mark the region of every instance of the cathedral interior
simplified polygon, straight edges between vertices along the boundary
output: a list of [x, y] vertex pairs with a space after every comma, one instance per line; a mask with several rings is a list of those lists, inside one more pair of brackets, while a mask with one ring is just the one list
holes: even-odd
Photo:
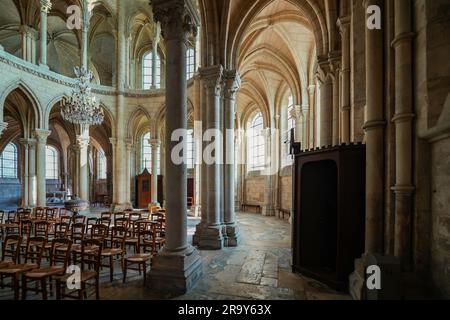
[[[249, 299], [268, 300], [345, 300], [450, 299], [450, 4], [447, 0], [0, 0], [0, 238], [2, 245], [0, 268], [0, 300], [83, 299], [128, 300], [178, 299], [201, 300]], [[80, 287], [69, 288], [70, 268], [81, 273]]]

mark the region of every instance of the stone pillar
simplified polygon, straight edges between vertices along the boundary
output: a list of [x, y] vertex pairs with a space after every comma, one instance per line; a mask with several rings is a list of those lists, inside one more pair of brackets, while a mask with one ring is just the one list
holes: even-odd
[[[206, 203], [206, 225], [205, 222], [199, 236], [198, 247], [205, 249], [222, 249], [224, 242], [222, 231], [221, 206], [221, 182], [220, 175], [222, 156], [222, 138], [216, 135], [222, 133], [220, 125], [221, 111], [221, 89], [223, 73], [223, 67], [218, 65], [199, 69], [204, 84], [204, 88], [206, 95], [206, 122], [204, 125], [205, 130], [215, 130], [214, 143], [212, 137], [203, 137], [211, 139], [205, 144], [209, 147], [215, 145], [214, 162], [204, 157], [203, 162], [204, 171], [206, 175], [206, 189], [202, 189], [203, 197], [207, 198]], [[204, 151], [210, 154], [210, 150], [205, 149]]]
[[160, 140], [158, 139], [154, 139], [150, 140], [150, 142], [151, 147], [152, 151], [152, 182], [151, 191], [152, 189], [151, 196], [151, 204], [160, 206], [159, 205], [157, 196], [158, 194], [158, 156], [160, 145]]
[[341, 94], [342, 92], [341, 105], [341, 122], [342, 128], [341, 132], [342, 138], [342, 142], [348, 144], [350, 143], [350, 75], [350, 24], [351, 18], [349, 16], [339, 18], [338, 23], [339, 28], [341, 36], [342, 44], [342, 58], [341, 62], [342, 82]]
[[[304, 115], [302, 109], [302, 107], [298, 105], [296, 105], [295, 107], [294, 105], [295, 119], [295, 142], [302, 142], [303, 136], [303, 131]], [[290, 132], [289, 134], [289, 139], [290, 137]]]
[[80, 172], [80, 148], [78, 144], [75, 145], [71, 146], [72, 153], [73, 157], [73, 166], [72, 171], [73, 169], [72, 180], [72, 195], [80, 196], [80, 186], [79, 182]]
[[[366, 122], [364, 126], [366, 138], [366, 249], [366, 253], [383, 253], [383, 219], [384, 187], [383, 183], [384, 173], [384, 132], [385, 124], [383, 102], [383, 30], [371, 30], [366, 28], [366, 97]], [[366, 13], [369, 5], [376, 5], [383, 9], [383, 0], [369, 0], [365, 2]]]
[[40, 16], [41, 20], [40, 27], [40, 64], [46, 66], [47, 64], [47, 16], [51, 9], [52, 5], [51, 1], [49, 0], [41, 0], [40, 3]]
[[328, 146], [332, 145], [333, 131], [332, 133], [333, 121], [333, 81], [331, 75], [327, 72], [329, 72], [329, 68], [328, 61], [324, 62], [319, 62], [320, 67], [322, 71], [320, 77], [321, 86], [320, 87], [320, 143], [319, 147]]
[[81, 66], [85, 68], [86, 69], [88, 69], [88, 57], [89, 41], [89, 37], [90, 19], [91, 15], [89, 11], [87, 0], [83, 0], [83, 15], [82, 22], [83, 20], [82, 27], [82, 41], [81, 45], [82, 49], [81, 52]]
[[235, 70], [225, 71], [224, 82], [224, 123], [226, 139], [225, 140], [225, 153], [224, 192], [224, 233], [226, 236], [226, 241], [225, 245], [229, 247], [234, 247], [238, 245], [240, 238], [239, 228], [236, 222], [235, 203], [235, 172], [236, 168], [235, 157], [235, 126], [236, 104], [236, 94], [240, 86], [240, 78], [239, 73]]
[[31, 63], [35, 63], [36, 61], [36, 45], [37, 31], [29, 26], [23, 25], [20, 27], [20, 31], [22, 35], [22, 59]]
[[310, 149], [314, 148], [315, 134], [315, 125], [316, 111], [315, 113], [316, 107], [315, 98], [316, 90], [316, 86], [311, 84], [308, 88], [309, 98], [309, 113], [308, 117], [309, 125], [309, 140], [308, 144]]
[[132, 142], [131, 139], [126, 139], [125, 142], [126, 155], [125, 160], [125, 180], [126, 190], [125, 188], [126, 193], [125, 198], [127, 203], [131, 206], [132, 206], [131, 201], [131, 180], [132, 176], [131, 173], [132, 161], [131, 157], [133, 152], [134, 147]]
[[127, 152], [126, 147], [125, 116], [125, 97], [126, 63], [126, 11], [127, 1], [123, 0], [117, 0], [118, 21], [117, 44], [117, 90], [118, 92], [116, 100], [116, 133], [114, 139], [112, 140], [113, 144], [114, 170], [114, 198], [113, 211], [122, 211], [131, 207], [131, 204], [127, 198], [129, 183], [129, 179], [127, 175], [127, 158], [124, 156]]
[[275, 150], [276, 143], [273, 138], [273, 133], [271, 128], [266, 128], [263, 133], [265, 138], [265, 152], [267, 161], [266, 162], [265, 170], [263, 171], [266, 178], [264, 193], [264, 201], [262, 209], [262, 216], [275, 216], [274, 197], [273, 191], [276, 177], [273, 173], [273, 168], [275, 164], [277, 155], [278, 154]]
[[331, 54], [329, 59], [331, 71], [334, 76], [332, 78], [332, 138], [332, 145], [335, 146], [340, 144], [339, 139], [339, 130], [340, 108], [340, 101], [339, 96], [340, 98], [339, 92], [340, 93], [339, 87], [340, 81], [340, 56], [335, 52]]
[[28, 207], [29, 203], [29, 148], [30, 146], [28, 142], [28, 139], [21, 139], [20, 142], [23, 145], [24, 149], [24, 161], [23, 172], [23, 176], [22, 191], [23, 189], [22, 198], [22, 204], [21, 206], [25, 208]]
[[414, 113], [413, 109], [412, 58], [412, 43], [414, 36], [412, 32], [412, 23], [411, 19], [412, 15], [411, 0], [398, 0], [394, 2], [395, 18], [395, 38], [392, 45], [395, 50], [395, 117], [391, 120], [395, 123], [396, 141], [396, 184], [393, 190], [395, 194], [395, 239], [394, 252], [396, 257], [400, 259], [403, 268], [408, 271], [411, 266], [412, 250], [411, 237], [412, 211], [413, 213], [412, 200], [414, 190], [412, 173], [413, 145], [413, 123]]
[[42, 207], [46, 207], [46, 147], [47, 139], [51, 132], [46, 130], [36, 129], [35, 134], [37, 141], [36, 155], [37, 187], [37, 206]]
[[37, 202], [37, 188], [36, 165], [36, 149], [37, 141], [34, 139], [28, 139], [29, 150], [28, 153], [29, 156], [28, 167], [28, 204], [29, 207], [35, 207]]
[[157, 86], [157, 77], [156, 73], [157, 65], [158, 50], [158, 46], [160, 39], [161, 28], [159, 22], [156, 22], [154, 26], [152, 44], [152, 84], [151, 88], [156, 90]]
[[88, 149], [90, 140], [89, 135], [89, 129], [86, 129], [82, 134], [77, 136], [77, 147], [79, 151], [78, 167], [78, 171], [79, 175], [78, 180], [79, 185], [78, 196], [83, 200], [90, 201], [89, 188], [89, 168]]
[[180, 142], [171, 140], [172, 132], [181, 129], [185, 130], [183, 138], [184, 150], [186, 150], [187, 108], [186, 57], [188, 34], [196, 30], [192, 18], [196, 13], [190, 2], [185, 0], [153, 0], [152, 3], [155, 20], [160, 22], [167, 48], [166, 79], [166, 85], [172, 89], [166, 92], [166, 108], [171, 111], [166, 113], [166, 158], [165, 162], [166, 174], [166, 190], [170, 190], [166, 195], [166, 244], [164, 248], [154, 259], [150, 276], [150, 288], [176, 295], [183, 294], [192, 289], [201, 276], [202, 272], [201, 258], [197, 250], [187, 243], [187, 163], [176, 164], [172, 159], [172, 152]]

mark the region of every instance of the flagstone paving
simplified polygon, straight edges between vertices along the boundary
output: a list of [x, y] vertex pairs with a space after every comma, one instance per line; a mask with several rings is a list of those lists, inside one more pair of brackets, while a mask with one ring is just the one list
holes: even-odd
[[[316, 281], [291, 272], [291, 227], [288, 222], [274, 217], [264, 217], [258, 214], [238, 213], [238, 221], [241, 229], [242, 239], [241, 244], [236, 248], [225, 248], [220, 251], [200, 251], [203, 261], [203, 277], [192, 291], [175, 299], [186, 300], [243, 300], [264, 299], [303, 300], [307, 299], [316, 300], [346, 300], [351, 299], [348, 295], [336, 292]], [[161, 295], [150, 287], [144, 287], [142, 275], [137, 272], [130, 271], [126, 284], [122, 284], [122, 275], [118, 264], [115, 273], [114, 282], [110, 283], [108, 269], [101, 272], [101, 298], [107, 300], [145, 300], [170, 298]], [[190, 217], [188, 221], [188, 232], [190, 241], [196, 225], [200, 220]], [[12, 299], [11, 289], [2, 289], [0, 293], [0, 299]], [[39, 299], [39, 297], [30, 293], [29, 299]]]

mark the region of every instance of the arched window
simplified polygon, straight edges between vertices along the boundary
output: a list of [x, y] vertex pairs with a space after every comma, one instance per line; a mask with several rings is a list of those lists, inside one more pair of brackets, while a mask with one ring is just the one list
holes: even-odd
[[16, 145], [13, 143], [9, 143], [5, 148], [2, 153], [0, 157], [0, 178], [15, 179], [18, 177], [17, 169], [18, 161], [18, 154]]
[[[148, 134], [143, 135], [141, 142], [141, 170], [142, 172], [145, 168], [146, 169], [151, 173], [152, 173], [152, 147], [150, 143], [151, 136], [150, 133], [146, 133]], [[157, 161], [158, 175], [160, 172], [160, 150], [158, 150]]]
[[195, 154], [194, 135], [194, 130], [192, 129], [188, 129], [187, 132], [187, 168], [189, 169], [193, 169], [195, 165]]
[[248, 123], [248, 128], [247, 126], [248, 134], [248, 170], [251, 171], [263, 170], [265, 167], [265, 143], [263, 133], [263, 118], [261, 113], [257, 113]]
[[51, 180], [58, 180], [59, 178], [59, 153], [57, 149], [52, 146], [46, 146], [46, 179]]
[[[153, 52], [148, 52], [150, 53], [145, 54], [143, 58], [143, 90], [147, 90], [151, 89], [152, 85], [153, 67], [152, 61], [153, 57]], [[156, 88], [160, 89], [161, 85], [161, 61], [159, 56], [157, 53], [156, 62]]]
[[100, 180], [106, 180], [107, 176], [107, 160], [105, 155], [103, 151], [99, 150], [98, 152], [97, 161], [97, 179]]
[[195, 72], [195, 51], [193, 48], [189, 48], [187, 51], [186, 56], [187, 61], [186, 65], [187, 71], [186, 69], [186, 74], [187, 80], [191, 79], [194, 76]]

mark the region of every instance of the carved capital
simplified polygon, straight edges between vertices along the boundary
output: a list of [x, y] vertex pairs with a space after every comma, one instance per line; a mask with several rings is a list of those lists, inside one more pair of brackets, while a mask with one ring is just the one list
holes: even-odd
[[24, 138], [22, 139], [19, 140], [19, 141], [25, 148], [30, 149], [34, 148], [35, 147], [37, 143], [36, 139], [32, 139], [28, 138], [29, 139]]
[[158, 139], [151, 139], [149, 140], [149, 144], [150, 144], [152, 148], [159, 148], [161, 144], [161, 141]]
[[76, 138], [77, 144], [81, 149], [86, 148], [88, 147], [90, 142], [90, 138], [85, 136], [77, 136]]
[[194, 21], [192, 4], [191, 5], [189, 0], [151, 0], [150, 3], [153, 7], [154, 21], [160, 23], [162, 33], [166, 41], [174, 40], [178, 40], [186, 42], [190, 34], [197, 35], [197, 26]]
[[8, 123], [4, 122], [0, 122], [0, 137], [2, 134], [6, 129], [8, 125]]
[[36, 137], [38, 145], [39, 144], [46, 144], [47, 142], [47, 138], [50, 136], [51, 132], [52, 131], [46, 130], [36, 129], [34, 132], [34, 136]]
[[51, 10], [52, 6], [52, 4], [50, 0], [40, 0], [40, 8], [41, 12], [48, 14]]
[[224, 72], [223, 83], [224, 97], [227, 99], [235, 100], [236, 98], [237, 91], [240, 89], [241, 83], [240, 75], [238, 71], [234, 70], [227, 70]]
[[209, 91], [210, 90], [214, 90], [214, 94], [219, 96], [222, 88], [222, 80], [224, 75], [224, 71], [222, 66], [221, 65], [217, 65], [215, 66], [207, 67], [199, 69], [199, 73], [200, 73], [204, 88]]

